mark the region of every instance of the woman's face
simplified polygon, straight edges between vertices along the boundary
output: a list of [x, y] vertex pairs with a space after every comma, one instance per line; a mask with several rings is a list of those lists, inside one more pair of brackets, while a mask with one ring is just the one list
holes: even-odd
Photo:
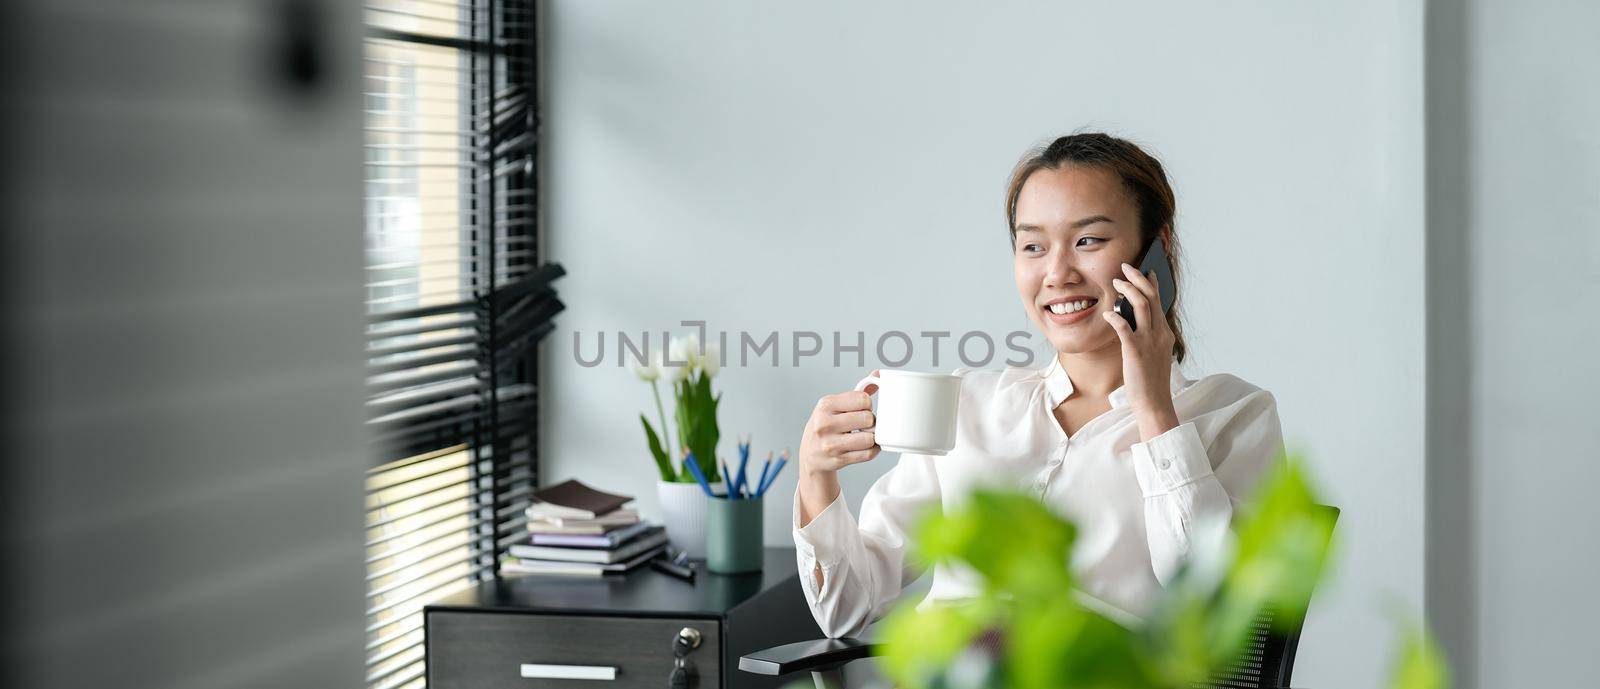
[[[1114, 173], [1096, 168], [1068, 164], [1058, 170], [1040, 169], [1030, 175], [1021, 189], [1016, 204], [1016, 231], [1013, 249], [1015, 279], [1024, 308], [1031, 319], [1059, 353], [1082, 353], [1119, 345], [1117, 334], [1100, 314], [1111, 310], [1119, 294], [1112, 286], [1112, 278], [1126, 279], [1120, 266], [1125, 262], [1133, 262], [1141, 248], [1136, 207]], [[1065, 310], [1057, 314], [1052, 306]]]

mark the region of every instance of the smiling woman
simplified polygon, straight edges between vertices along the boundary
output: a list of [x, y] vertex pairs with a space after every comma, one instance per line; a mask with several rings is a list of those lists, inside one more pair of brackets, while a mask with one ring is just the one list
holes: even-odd
[[[907, 453], [867, 491], [858, 524], [844, 504], [837, 474], [845, 466], [874, 460], [883, 448], [877, 444], [869, 389], [824, 396], [803, 430], [793, 532], [804, 591], [819, 626], [831, 636], [852, 636], [876, 619], [920, 573], [911, 555], [910, 520], [927, 511], [960, 509], [979, 489], [1007, 488], [1025, 492], [1078, 524], [1085, 547], [1072, 560], [1084, 601], [1122, 623], [1138, 625], [1187, 557], [1209, 544], [1269, 467], [1282, 461], [1282, 436], [1273, 395], [1231, 374], [1213, 374], [1191, 381], [1178, 368], [1186, 350], [1174, 312], [1163, 313], [1154, 278], [1133, 268], [1158, 239], [1173, 248], [1174, 195], [1159, 162], [1132, 144], [1100, 133], [1064, 136], [1026, 155], [1012, 172], [1006, 200], [1016, 286], [1025, 312], [1056, 350], [1045, 368], [963, 369], [955, 447], [941, 457]], [[983, 584], [972, 572], [939, 563], [925, 605], [971, 599]], [[1137, 328], [1112, 308], [1122, 298]]]

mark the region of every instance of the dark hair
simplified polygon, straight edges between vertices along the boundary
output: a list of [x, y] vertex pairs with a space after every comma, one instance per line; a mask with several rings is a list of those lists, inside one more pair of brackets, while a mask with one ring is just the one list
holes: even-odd
[[1034, 172], [1043, 169], [1057, 170], [1068, 164], [1098, 168], [1118, 176], [1138, 211], [1142, 254], [1158, 235], [1163, 238], [1171, 263], [1175, 290], [1174, 303], [1165, 318], [1175, 336], [1174, 357], [1182, 363], [1187, 352], [1177, 309], [1182, 295], [1181, 254], [1175, 231], [1175, 196], [1160, 162], [1129, 141], [1098, 132], [1085, 132], [1063, 136], [1026, 154], [1012, 171], [1006, 199], [1006, 218], [1013, 245], [1016, 231], [1016, 205], [1023, 185]]

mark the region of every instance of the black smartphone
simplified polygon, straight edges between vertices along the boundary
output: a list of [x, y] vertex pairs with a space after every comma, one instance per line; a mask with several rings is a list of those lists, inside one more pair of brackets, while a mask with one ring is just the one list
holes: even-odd
[[[1143, 275], [1154, 271], [1163, 316], [1172, 306], [1175, 290], [1169, 259], [1162, 240], [1158, 236], [1146, 250], [1138, 269]], [[1131, 328], [1137, 330], [1136, 316], [1126, 296], [1119, 296], [1114, 305], [1114, 310], [1125, 319]]]

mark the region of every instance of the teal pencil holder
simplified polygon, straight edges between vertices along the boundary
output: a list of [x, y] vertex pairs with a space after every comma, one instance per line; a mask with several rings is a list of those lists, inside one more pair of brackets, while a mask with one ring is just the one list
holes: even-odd
[[721, 574], [735, 574], [757, 572], [762, 569], [763, 551], [763, 500], [758, 499], [710, 499], [706, 516], [706, 563], [709, 571]]

